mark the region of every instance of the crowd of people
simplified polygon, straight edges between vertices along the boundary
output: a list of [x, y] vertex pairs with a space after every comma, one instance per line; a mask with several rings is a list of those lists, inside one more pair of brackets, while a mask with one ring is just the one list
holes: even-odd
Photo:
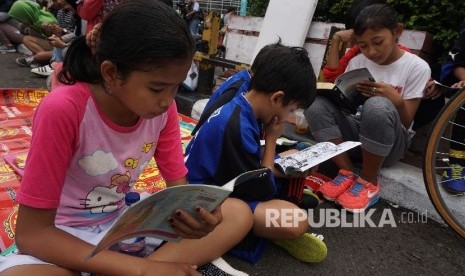
[[[433, 83], [430, 65], [397, 42], [403, 29], [393, 8], [377, 1], [360, 0], [352, 9], [353, 18], [345, 30], [334, 33], [324, 73], [327, 80], [331, 81], [344, 72], [367, 67], [376, 81], [358, 83], [357, 88], [366, 99], [356, 114], [345, 114], [326, 98], [317, 95], [316, 79], [307, 50], [278, 42], [262, 47], [248, 70], [240, 71], [221, 85], [209, 100], [183, 156], [177, 109], [174, 98], [192, 63], [201, 12], [197, 0], [188, 0], [183, 18], [173, 7], [173, 1], [151, 0], [56, 0], [50, 5], [28, 1], [7, 1], [0, 1], [0, 51], [13, 52], [22, 43], [30, 55], [16, 59], [19, 65], [32, 67], [33, 73], [53, 76], [53, 92], [43, 99], [34, 115], [32, 138], [24, 175], [16, 199], [19, 205], [15, 240], [19, 253], [0, 258], [0, 274], [5, 275], [78, 275], [82, 272], [100, 275], [201, 275], [198, 269], [228, 252], [253, 263], [258, 262], [269, 241], [276, 244], [300, 261], [314, 263], [325, 261], [328, 249], [320, 236], [313, 234], [306, 218], [297, 223], [269, 225], [266, 210], [292, 210], [306, 216], [306, 210], [318, 207], [319, 198], [305, 187], [304, 179], [316, 169], [288, 176], [275, 168], [274, 159], [293, 151], [277, 152], [277, 139], [282, 135], [287, 117], [297, 109], [304, 109], [312, 137], [317, 141], [330, 141], [336, 144], [349, 140], [362, 142], [359, 149], [331, 158], [338, 168], [337, 177], [323, 184], [319, 191], [323, 197], [352, 212], [362, 212], [377, 203], [381, 188], [378, 179], [380, 168], [397, 162], [407, 152], [414, 134], [416, 114], [427, 99], [444, 99], [444, 92]], [[144, 259], [105, 249], [88, 261], [82, 262], [126, 208], [123, 203], [124, 190], [114, 195], [102, 192], [100, 196], [115, 207], [92, 213], [82, 201], [89, 193], [110, 185], [114, 176], [125, 174], [133, 184], [153, 156], [167, 186], [205, 184], [221, 186], [246, 171], [267, 167], [273, 177], [249, 185], [234, 193], [216, 209], [210, 212], [200, 207], [195, 208], [196, 217], [180, 209], [167, 219], [173, 228], [183, 239], [178, 243], [154, 241], [153, 250]], [[465, 87], [465, 31], [461, 31], [460, 38], [451, 50], [444, 65], [440, 81], [454, 87]], [[444, 171], [445, 187], [452, 192], [465, 192], [465, 148], [461, 142], [451, 146], [451, 168]], [[339, 44], [348, 42], [354, 46], [340, 59]], [[316, 199], [312, 205], [303, 204], [304, 195]], [[453, 131], [459, 142], [465, 140], [463, 131]], [[82, 18], [87, 23], [84, 34], [80, 35]], [[129, 158], [138, 160], [134, 167], [126, 165]], [[463, 125], [465, 116], [457, 116], [456, 122]], [[459, 170], [461, 179], [452, 178]], [[108, 158], [94, 158], [102, 154]]]

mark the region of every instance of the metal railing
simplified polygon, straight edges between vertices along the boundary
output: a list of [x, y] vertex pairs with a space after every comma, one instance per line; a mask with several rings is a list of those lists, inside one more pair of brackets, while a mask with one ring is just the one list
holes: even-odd
[[[236, 12], [238, 15], [240, 10], [241, 4], [241, 0], [197, 0], [201, 8], [205, 11], [212, 11], [216, 12], [221, 15], [224, 15], [226, 12], [228, 7], [234, 7], [236, 8]], [[173, 0], [175, 6], [175, 8], [177, 3], [184, 2], [181, 0]], [[187, 3], [187, 0], [183, 1]]]

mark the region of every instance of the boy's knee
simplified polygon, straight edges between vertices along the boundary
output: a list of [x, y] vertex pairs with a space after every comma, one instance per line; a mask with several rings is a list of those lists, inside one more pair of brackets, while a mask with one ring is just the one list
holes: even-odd
[[288, 232], [286, 236], [288, 236], [290, 240], [291, 239], [299, 238], [300, 237], [307, 232], [309, 227], [308, 225], [308, 221], [307, 220], [303, 221], [299, 221], [296, 225], [296, 227], [291, 227], [287, 228], [287, 232]]
[[254, 218], [249, 206], [243, 201], [239, 199], [233, 198], [227, 198], [221, 207], [222, 214], [223, 216], [223, 220], [229, 220], [233, 223], [242, 225], [246, 228], [251, 229], [253, 224]]

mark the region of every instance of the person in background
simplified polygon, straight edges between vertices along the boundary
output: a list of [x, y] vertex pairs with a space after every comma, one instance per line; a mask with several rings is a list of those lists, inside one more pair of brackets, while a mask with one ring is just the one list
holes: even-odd
[[6, 53], [9, 52], [16, 52], [15, 44], [16, 45], [23, 43], [23, 35], [19, 33], [20, 26], [20, 22], [13, 18], [8, 15], [8, 12], [13, 4], [14, 0], [0, 0], [0, 52]]
[[73, 39], [77, 36], [81, 35], [81, 20], [76, 11], [77, 5], [75, 0], [57, 0], [56, 3], [60, 8], [57, 14], [58, 25], [46, 25], [46, 28], [53, 34], [48, 39], [53, 48], [51, 54], [52, 56], [48, 64], [41, 67], [31, 69], [31, 72], [40, 76], [46, 77], [53, 74], [56, 63], [63, 61], [66, 50]]
[[202, 19], [204, 18], [201, 18], [200, 13], [200, 7], [199, 3], [195, 0], [188, 0], [187, 7], [188, 5], [188, 11], [186, 15], [185, 15], [188, 22], [189, 29], [194, 38], [198, 36], [199, 36], [199, 25]]
[[[20, 253], [0, 258], [0, 272], [2, 276], [17, 275], [75, 275], [82, 272], [104, 275], [200, 275], [196, 268], [219, 257], [244, 238], [253, 225], [252, 215], [247, 205], [239, 199], [229, 198], [218, 208], [211, 213], [200, 207], [196, 208], [197, 219], [182, 210], [177, 210], [166, 220], [183, 239], [178, 243], [164, 242], [146, 258], [139, 258], [109, 250], [102, 251], [88, 261], [84, 261], [123, 210], [126, 189], [115, 191], [113, 180], [115, 176], [127, 175], [129, 185], [135, 183], [149, 161], [154, 157], [167, 186], [186, 185], [186, 170], [182, 152], [178, 115], [174, 97], [190, 66], [194, 52], [194, 42], [185, 24], [174, 10], [157, 0], [129, 0], [116, 7], [103, 21], [99, 34], [88, 39], [98, 39], [88, 45], [84, 36], [74, 39], [68, 51], [58, 78], [67, 85], [60, 86], [42, 100], [34, 115], [33, 134], [24, 175], [16, 197], [19, 207], [15, 235], [16, 244]], [[127, 166], [129, 160], [138, 162]]]
[[49, 24], [57, 24], [57, 20], [53, 14], [42, 9], [40, 5], [31, 1], [15, 1], [7, 15], [21, 22], [24, 26], [23, 32], [25, 35], [22, 43], [35, 55], [38, 54], [39, 60], [34, 61], [34, 56], [19, 58], [16, 61], [19, 65], [28, 67], [32, 65], [36, 67], [39, 66], [37, 62], [47, 63], [51, 59], [51, 54], [40, 55], [41, 52], [51, 51], [53, 48], [50, 44], [47, 39], [52, 33], [45, 27]]
[[122, 0], [83, 0], [78, 3], [77, 10], [78, 15], [83, 19], [87, 21], [86, 34], [90, 32], [97, 24], [102, 22], [102, 21], [111, 10], [117, 6]]
[[[442, 174], [442, 184], [445, 189], [452, 193], [465, 193], [465, 138], [465, 111], [463, 108], [458, 110], [454, 120], [454, 125], [452, 128], [449, 155], [449, 167], [444, 170]], [[442, 67], [440, 81], [444, 84], [456, 88], [460, 88], [457, 93], [465, 93], [463, 88], [465, 87], [465, 20], [462, 25], [458, 38], [450, 49]]]
[[348, 211], [361, 212], [378, 201], [380, 189], [378, 181], [378, 175], [382, 166], [389, 166], [403, 157], [410, 144], [411, 138], [414, 133], [411, 129], [414, 117], [424, 93], [424, 89], [431, 75], [431, 71], [428, 64], [419, 57], [401, 49], [396, 43], [402, 33], [403, 27], [397, 20], [397, 15], [391, 7], [383, 4], [375, 4], [363, 8], [354, 23], [353, 32], [359, 48], [362, 54], [354, 57], [349, 61], [346, 71], [366, 67], [371, 73], [377, 82], [362, 82], [357, 85], [357, 89], [366, 99], [359, 114], [354, 115], [341, 112], [331, 101], [323, 97], [317, 97], [315, 101], [305, 112], [312, 135], [318, 141], [330, 141], [336, 144], [349, 140], [361, 142], [361, 155], [362, 163], [360, 172], [356, 172], [352, 161], [347, 152], [331, 158], [339, 168], [339, 173], [334, 179], [323, 184], [319, 190], [327, 200], [335, 201]]
[[224, 16], [223, 17], [223, 28], [227, 29], [229, 22], [231, 16], [236, 14], [236, 8], [231, 6], [226, 9], [226, 12]]
[[[331, 45], [327, 57], [326, 63], [322, 71], [326, 81], [330, 82], [334, 82], [336, 78], [344, 72], [350, 60], [361, 53], [358, 45], [354, 37], [353, 30], [353, 26], [356, 18], [362, 9], [369, 5], [386, 3], [382, 0], [358, 0], [352, 5], [347, 14], [347, 19], [345, 23], [346, 29], [335, 32], [331, 39]], [[436, 116], [439, 111], [444, 105], [445, 101], [442, 89], [435, 85], [432, 79], [426, 84], [425, 90], [425, 94], [415, 115], [413, 129], [415, 131], [429, 124]], [[339, 51], [342, 43], [351, 46], [340, 59], [339, 55]], [[412, 51], [403, 45], [398, 44], [399, 48], [410, 53]], [[421, 148], [422, 145], [413, 145], [412, 149], [417, 148]], [[422, 143], [421, 138], [417, 142]]]

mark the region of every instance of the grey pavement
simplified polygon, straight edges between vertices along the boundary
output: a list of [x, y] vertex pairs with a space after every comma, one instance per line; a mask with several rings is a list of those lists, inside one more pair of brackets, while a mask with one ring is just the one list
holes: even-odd
[[[421, 171], [419, 168], [403, 163], [381, 171], [382, 200], [374, 207], [370, 218], [377, 227], [387, 218], [389, 223], [377, 228], [366, 224], [365, 227], [354, 226], [355, 217], [347, 214], [347, 224], [334, 226], [329, 223], [313, 228], [309, 231], [324, 235], [329, 254], [324, 262], [318, 264], [301, 263], [271, 243], [262, 258], [255, 266], [229, 255], [224, 257], [234, 268], [247, 272], [249, 275], [320, 275], [320, 274], [333, 274], [333, 275], [465, 275], [465, 240], [441, 222], [427, 196]], [[0, 88], [45, 88], [45, 79], [33, 76], [29, 68], [23, 68], [15, 64], [14, 59], [21, 55], [14, 53], [0, 54]], [[338, 207], [326, 201], [314, 212], [315, 216], [312, 223], [320, 222], [317, 219], [325, 218], [328, 211], [339, 211]]]

